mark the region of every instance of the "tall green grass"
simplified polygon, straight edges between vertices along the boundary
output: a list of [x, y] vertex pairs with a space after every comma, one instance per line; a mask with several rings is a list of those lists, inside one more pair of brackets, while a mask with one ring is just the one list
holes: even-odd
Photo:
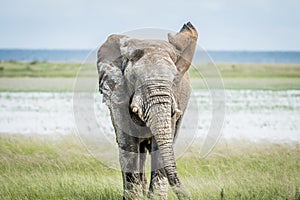
[[1, 160], [0, 169], [1, 178], [0, 189], [0, 199], [121, 199], [122, 190], [121, 179], [118, 172], [110, 169], [103, 165], [92, 157], [74, 137], [69, 137], [50, 139], [45, 140], [42, 136], [37, 138], [30, 136], [5, 136], [1, 135], [0, 146], [0, 156]]
[[[0, 134], [0, 199], [122, 199], [122, 182], [120, 172], [103, 165], [89, 154], [75, 136], [30, 136], [7, 134]], [[300, 144], [274, 144], [267, 142], [252, 143], [243, 141], [228, 142], [222, 141], [206, 159], [198, 157], [197, 149], [191, 148], [184, 156], [177, 160], [180, 175], [185, 186], [192, 194], [193, 199], [300, 199]], [[176, 199], [173, 193], [169, 190], [169, 199]]]

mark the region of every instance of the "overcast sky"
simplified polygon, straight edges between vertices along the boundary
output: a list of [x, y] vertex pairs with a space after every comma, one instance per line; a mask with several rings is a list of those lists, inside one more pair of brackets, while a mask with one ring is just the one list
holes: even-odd
[[126, 0], [120, 1], [110, 0], [1, 0], [0, 13], [0, 48], [23, 48], [46, 49], [91, 49], [103, 42], [110, 33], [121, 33], [125, 31], [147, 27], [167, 29], [176, 31], [180, 29], [183, 23], [190, 21], [197, 27], [199, 34], [199, 44], [210, 50], [300, 50], [300, 0], [250, 0], [246, 1], [240, 0], [186, 0], [182, 1], [176, 0], [165, 1], [161, 0], [144, 1], [140, 0]]

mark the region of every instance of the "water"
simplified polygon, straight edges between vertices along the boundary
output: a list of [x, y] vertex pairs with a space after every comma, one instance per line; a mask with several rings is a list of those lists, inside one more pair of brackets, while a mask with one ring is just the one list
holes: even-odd
[[24, 61], [28, 62], [35, 61], [59, 62], [81, 62], [85, 60], [90, 51], [88, 50], [29, 50], [31, 49], [26, 50], [10, 49], [6, 50], [4, 49], [0, 49], [0, 60], [7, 61]]
[[[245, 139], [253, 141], [265, 140], [277, 142], [300, 142], [300, 91], [296, 90], [277, 91], [259, 90], [226, 90], [226, 112], [222, 138], [230, 140], [233, 139]], [[42, 134], [68, 134], [76, 132], [76, 126], [73, 114], [73, 93], [31, 92], [2, 92], [0, 95], [0, 133], [16, 133], [29, 134], [33, 133]], [[199, 117], [199, 136], [205, 136], [209, 128], [211, 121], [211, 98], [210, 93], [206, 90], [198, 90], [194, 92], [194, 97], [198, 101], [200, 114]], [[113, 133], [113, 132], [106, 106], [101, 103], [100, 94], [95, 93], [95, 114], [102, 117], [97, 120], [99, 130], [104, 130]], [[92, 127], [88, 127], [90, 120], [87, 120], [87, 131], [95, 129]], [[183, 123], [184, 130], [189, 128]]]
[[[300, 52], [294, 51], [208, 51], [208, 53], [211, 57], [214, 62], [229, 63], [287, 63], [291, 64], [300, 63]], [[201, 58], [200, 51], [197, 51], [193, 61], [197, 63], [201, 61]]]
[[[300, 63], [300, 51], [208, 51], [208, 52], [212, 59], [216, 62], [239, 63]], [[90, 50], [28, 50], [6, 49], [0, 49], [0, 60], [7, 61], [11, 60], [20, 61], [35, 61], [60, 62], [83, 62], [90, 52]], [[203, 61], [203, 52], [197, 50], [194, 59], [195, 63]]]

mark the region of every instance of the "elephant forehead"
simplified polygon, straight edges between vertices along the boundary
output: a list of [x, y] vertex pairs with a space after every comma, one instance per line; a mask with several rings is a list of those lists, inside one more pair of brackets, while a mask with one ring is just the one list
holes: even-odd
[[135, 66], [139, 65], [150, 66], [152, 69], [155, 65], [156, 66], [160, 68], [172, 68], [176, 69], [176, 67], [174, 63], [167, 53], [165, 52], [152, 52], [144, 55], [140, 60], [135, 63]]
[[172, 45], [168, 42], [161, 40], [142, 40], [136, 39], [123, 38], [120, 42], [120, 46], [121, 54], [127, 56], [125, 57], [130, 57], [135, 50], [142, 50], [147, 54], [157, 52], [163, 53], [164, 52], [168, 53], [172, 60], [176, 60], [178, 52], [179, 51], [175, 49], [173, 45]]

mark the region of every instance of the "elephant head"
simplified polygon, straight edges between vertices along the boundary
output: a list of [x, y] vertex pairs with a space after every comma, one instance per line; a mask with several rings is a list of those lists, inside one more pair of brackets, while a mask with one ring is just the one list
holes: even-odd
[[[188, 70], [192, 60], [198, 36], [197, 31], [190, 22], [183, 26], [181, 30], [175, 35], [168, 34], [168, 41], [156, 40], [143, 40], [133, 39], [123, 35], [111, 35], [98, 51], [98, 59], [99, 85], [100, 91], [104, 96], [104, 100], [109, 107], [113, 107], [117, 104], [121, 104], [128, 107], [130, 115], [134, 122], [140, 126], [145, 126], [149, 128], [157, 143], [169, 183], [173, 187], [175, 192], [179, 195], [179, 189], [181, 184], [177, 172], [173, 148], [174, 132], [174, 124], [181, 115], [185, 108], [178, 100], [180, 90], [190, 89], [182, 87], [183, 79], [188, 77]], [[188, 93], [183, 98], [188, 99]]]

